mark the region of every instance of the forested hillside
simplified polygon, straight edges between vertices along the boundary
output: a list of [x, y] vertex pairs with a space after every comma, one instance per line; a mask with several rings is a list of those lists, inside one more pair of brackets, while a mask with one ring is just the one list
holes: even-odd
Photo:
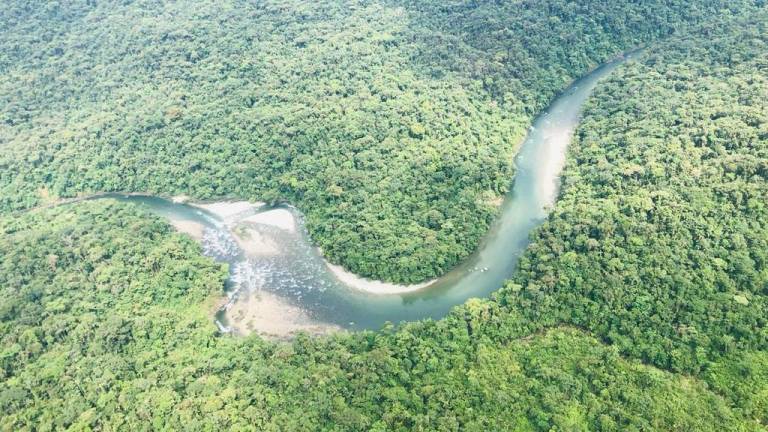
[[[768, 14], [731, 1], [726, 5], [748, 16], [732, 17], [719, 2], [580, 2], [580, 6], [560, 2], [360, 4], [355, 8], [268, 2], [250, 5], [168, 3], [166, 20], [157, 21], [153, 2], [15, 3], [0, 9], [0, 19], [11, 31], [0, 33], [1, 113], [0, 191], [0, 430], [122, 430], [397, 431], [594, 430], [617, 431], [766, 431], [768, 420]], [[571, 78], [615, 51], [660, 36], [638, 58], [619, 67], [593, 93], [569, 151], [561, 194], [547, 222], [537, 230], [515, 276], [489, 299], [472, 299], [443, 318], [365, 332], [280, 342], [220, 336], [211, 320], [212, 303], [221, 298], [225, 269], [200, 255], [200, 246], [141, 209], [107, 200], [8, 213], [80, 191], [112, 189], [290, 199], [304, 208], [318, 242], [346, 246], [336, 257], [358, 271], [396, 280], [416, 280], [433, 274], [463, 253], [448, 254], [445, 250], [471, 248], [494, 212], [478, 203], [503, 190], [514, 142], [528, 118]], [[435, 241], [447, 248], [423, 248], [425, 240], [407, 229], [414, 214], [437, 211], [427, 219], [442, 221]], [[369, 91], [375, 107], [366, 112], [359, 97], [378, 78], [391, 100]], [[253, 64], [224, 62], [231, 47], [262, 55]], [[420, 252], [366, 251], [382, 241], [411, 245]], [[399, 262], [373, 266], [390, 254], [420, 258], [418, 267]], [[349, 126], [369, 131], [375, 145], [348, 139]], [[526, 46], [505, 56], [496, 49], [517, 38]], [[529, 38], [566, 48], [543, 50]], [[331, 178], [360, 181], [352, 184], [325, 184]], [[458, 159], [464, 171], [443, 171]], [[436, 170], [413, 168], [428, 159]], [[459, 240], [439, 237], [451, 232], [466, 236]], [[380, 29], [361, 37], [359, 27]], [[417, 201], [432, 193], [444, 200]], [[372, 165], [358, 165], [367, 151]], [[232, 27], [252, 37], [233, 37]], [[323, 93], [331, 82], [343, 89]]]
[[741, 24], [723, 26], [707, 25], [691, 36], [671, 39], [618, 70], [600, 86], [587, 107], [570, 152], [562, 193], [550, 220], [537, 232], [514, 280], [498, 295], [498, 302], [512, 306], [538, 328], [565, 322], [585, 329], [617, 347], [623, 354], [672, 371], [705, 375], [718, 389], [735, 396], [748, 414], [768, 422], [768, 179], [768, 21], [764, 12]]
[[265, 342], [257, 338], [239, 339], [218, 336], [204, 300], [221, 295], [223, 269], [199, 255], [199, 248], [157, 219], [125, 205], [101, 201], [81, 203], [0, 220], [0, 332], [3, 348], [0, 357], [0, 428], [7, 430], [89, 429], [314, 431], [319, 430], [427, 430], [462, 431], [598, 427], [608, 430], [624, 430], [630, 426], [642, 430], [742, 430], [751, 426], [727, 402], [700, 382], [622, 359], [614, 349], [577, 330], [557, 329], [499, 345], [491, 339], [472, 337], [459, 315], [440, 324], [412, 325], [395, 333], [340, 335], [324, 340], [301, 337], [291, 344]]
[[168, 195], [187, 194], [200, 199], [224, 197], [289, 201], [304, 211], [311, 236], [332, 260], [361, 275], [399, 282], [417, 282], [442, 274], [474, 250], [496, 212], [495, 199], [506, 191], [513, 173], [512, 156], [534, 114], [571, 81], [618, 53], [708, 19], [748, 13], [754, 1], [605, 1], [459, 1], [455, 2], [359, 1], [308, 2], [296, 0], [257, 2], [234, 1], [71, 1], [7, 1], [0, 15], [0, 129], [0, 210], [29, 208], [50, 199], [103, 191], [145, 192]]

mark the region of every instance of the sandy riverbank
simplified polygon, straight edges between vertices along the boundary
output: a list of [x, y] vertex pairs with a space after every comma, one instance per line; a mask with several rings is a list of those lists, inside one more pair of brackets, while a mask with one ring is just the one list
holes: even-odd
[[437, 280], [431, 280], [420, 284], [406, 285], [401, 285], [374, 280], [369, 280], [347, 271], [342, 267], [331, 263], [325, 260], [327, 266], [337, 279], [349, 287], [353, 289], [366, 292], [371, 294], [382, 295], [390, 295], [414, 292], [426, 288]]
[[264, 337], [273, 338], [287, 338], [298, 332], [302, 331], [315, 335], [321, 335], [341, 331], [341, 327], [331, 324], [315, 321], [302, 309], [288, 303], [275, 294], [261, 291], [240, 299], [232, 304], [226, 315], [230, 326], [237, 334], [248, 335], [254, 332]]
[[261, 224], [276, 227], [292, 233], [296, 233], [296, 221], [294, 215], [287, 209], [280, 208], [261, 212], [243, 219], [240, 221], [255, 224]]
[[203, 234], [205, 229], [204, 225], [198, 222], [187, 220], [175, 220], [171, 219], [170, 222], [174, 228], [178, 231], [189, 235], [197, 241], [202, 241]]

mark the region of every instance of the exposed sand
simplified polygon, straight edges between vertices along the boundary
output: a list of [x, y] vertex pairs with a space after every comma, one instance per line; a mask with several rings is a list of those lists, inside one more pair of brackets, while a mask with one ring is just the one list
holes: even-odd
[[190, 204], [196, 207], [203, 209], [213, 214], [226, 221], [228, 221], [241, 214], [258, 208], [266, 204], [259, 202], [253, 203], [246, 201], [223, 201], [225, 202], [220, 202], [205, 204]]
[[366, 279], [347, 271], [342, 266], [334, 265], [325, 260], [326, 265], [339, 280], [351, 288], [373, 294], [380, 295], [387, 295], [407, 293], [417, 291], [427, 287], [436, 281], [436, 279], [419, 284], [407, 285], [401, 285]]
[[258, 213], [254, 215], [242, 219], [243, 222], [273, 226], [291, 232], [291, 233], [296, 232], [296, 222], [292, 213], [285, 209], [275, 209]]
[[241, 248], [248, 256], [260, 257], [278, 255], [282, 253], [277, 243], [270, 237], [261, 233], [257, 230], [245, 224], [240, 223], [231, 232]]
[[237, 334], [246, 335], [255, 332], [262, 336], [274, 338], [287, 338], [300, 331], [304, 331], [314, 335], [320, 335], [343, 330], [339, 326], [315, 321], [309, 317], [303, 309], [289, 304], [276, 295], [262, 291], [240, 299], [232, 304], [226, 315], [230, 326]]
[[190, 235], [194, 239], [198, 241], [202, 240], [204, 230], [204, 226], [200, 223], [194, 221], [186, 220], [177, 220], [171, 219], [170, 222], [175, 229], [180, 232]]
[[187, 195], [177, 195], [172, 197], [172, 202], [175, 203], [182, 204], [188, 202], [191, 198]]

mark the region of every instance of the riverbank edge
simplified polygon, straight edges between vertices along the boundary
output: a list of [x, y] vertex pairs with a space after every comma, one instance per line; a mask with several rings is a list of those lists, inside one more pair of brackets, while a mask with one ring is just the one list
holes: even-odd
[[[378, 280], [368, 279], [347, 270], [340, 265], [333, 264], [326, 258], [321, 249], [317, 249], [326, 266], [337, 279], [348, 288], [375, 295], [392, 295], [416, 292], [432, 285], [437, 279], [430, 280], [422, 283], [409, 285], [396, 284]], [[184, 203], [204, 210], [223, 220], [230, 216], [249, 209], [256, 210], [265, 207], [265, 203], [259, 202], [251, 203], [247, 201], [224, 201], [202, 204], [188, 201]], [[301, 213], [297, 208], [289, 206], [287, 211], [279, 213], [273, 220], [264, 220], [259, 223], [283, 229], [287, 226], [300, 226]], [[243, 244], [250, 240], [244, 237], [230, 228], [230, 233], [236, 238], [244, 250]], [[253, 224], [253, 221], [249, 221], [250, 217], [240, 220], [228, 221], [234, 226], [241, 224]], [[263, 211], [263, 213], [277, 210], [271, 207]], [[307, 235], [310, 242], [312, 237]]]

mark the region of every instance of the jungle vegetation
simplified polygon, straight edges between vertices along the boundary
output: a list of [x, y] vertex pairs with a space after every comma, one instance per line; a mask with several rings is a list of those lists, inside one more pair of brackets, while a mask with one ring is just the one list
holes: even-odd
[[[768, 423], [768, 387], [766, 363], [768, 344], [768, 110], [768, 22], [765, 11], [745, 21], [724, 25], [706, 25], [691, 35], [671, 39], [647, 51], [639, 61], [627, 63], [600, 85], [588, 103], [569, 153], [561, 195], [548, 221], [537, 231], [515, 277], [495, 300], [522, 313], [527, 321], [543, 327], [565, 323], [582, 328], [617, 347], [623, 354], [672, 371], [705, 376], [719, 390], [738, 393], [745, 412]], [[757, 388], [746, 388], [761, 381]]]
[[756, 7], [754, 1], [562, 1], [352, 1], [308, 2], [301, 0], [259, 1], [37, 1], [6, 1], [0, 17], [0, 126], [0, 211], [26, 209], [55, 198], [108, 191], [141, 192], [165, 195], [186, 194], [198, 199], [232, 197], [263, 201], [289, 201], [304, 211], [310, 235], [330, 260], [364, 276], [395, 282], [419, 282], [443, 274], [475, 249], [497, 211], [494, 201], [511, 185], [514, 153], [534, 115], [567, 84], [613, 56], [711, 18], [745, 14]]
[[[657, 39], [637, 59], [622, 66], [597, 86], [570, 148], [560, 196], [548, 221], [535, 234], [514, 278], [488, 299], [472, 299], [440, 320], [409, 323], [383, 330], [280, 342], [219, 336], [211, 319], [212, 304], [221, 298], [226, 269], [201, 256], [199, 246], [158, 218], [135, 207], [106, 200], [23, 211], [53, 197], [111, 188], [97, 182], [113, 179], [117, 190], [147, 189], [171, 195], [190, 187], [199, 197], [271, 195], [275, 199], [303, 200], [319, 240], [326, 219], [342, 225], [347, 188], [312, 217], [322, 187], [272, 185], [262, 164], [247, 179], [223, 162], [237, 163], [241, 144], [255, 152], [242, 166], [280, 160], [260, 142], [233, 138], [243, 123], [207, 117], [200, 105], [190, 104], [190, 114], [208, 128], [221, 127], [209, 142], [166, 120], [139, 131], [142, 114], [177, 99], [162, 97], [165, 85], [184, 87], [190, 101], [208, 98], [207, 113], [238, 111], [222, 101], [243, 87], [219, 78], [207, 82], [222, 94], [205, 92], [194, 67], [185, 68], [191, 81], [172, 80], [167, 67], [149, 68], [146, 59], [173, 59], [170, 52], [140, 60], [129, 39], [159, 36], [145, 28], [157, 24], [150, 1], [109, 5], [131, 15], [133, 32], [123, 34], [127, 55], [114, 55], [114, 62], [137, 76], [123, 75], [119, 67], [94, 79], [87, 70], [25, 66], [23, 61], [53, 62], [38, 47], [68, 41], [58, 58], [74, 55], [89, 21], [109, 41], [110, 29], [129, 24], [91, 1], [33, 8], [18, 4], [0, 11], [2, 21], [39, 30], [57, 12], [65, 32], [52, 26], [40, 39], [1, 35], [14, 48], [0, 51], [3, 74], [19, 80], [3, 82], [3, 151], [0, 156], [4, 214], [0, 216], [0, 423], [3, 430], [440, 430], [762, 431], [768, 424], [768, 102], [768, 17], [762, 3], [747, 4], [706, 2], [623, 3], [489, 2], [377, 5], [338, 9], [375, 22], [394, 10], [422, 24], [419, 28], [401, 27], [418, 58], [402, 57], [415, 78], [446, 86], [431, 88], [429, 103], [462, 119], [478, 138], [465, 151], [486, 152], [495, 165], [464, 163], [492, 177], [512, 174], [502, 159], [514, 151], [514, 145], [485, 135], [501, 125], [519, 136], [528, 118], [579, 69], [572, 65], [545, 68], [537, 59], [596, 46], [590, 62], [611, 56], [611, 50]], [[531, 54], [519, 81], [484, 78], [515, 76], [504, 60], [476, 70], [469, 66], [493, 58], [506, 42], [539, 37], [562, 49]], [[328, 37], [345, 32], [312, 15], [332, 13], [310, 5], [265, 2], [261, 7], [279, 14], [281, 22], [326, 30]], [[243, 8], [217, 17], [220, 26], [207, 27], [207, 6], [180, 8], [169, 26], [183, 25], [185, 17], [201, 17], [188, 29], [222, 36], [243, 17]], [[383, 164], [359, 177], [364, 183], [428, 153], [407, 151], [393, 157], [380, 142], [369, 147]], [[599, 28], [635, 22], [599, 43], [601, 31], [574, 24], [604, 14], [628, 13], [637, 20], [601, 18]], [[355, 216], [385, 214], [388, 207], [365, 207], [393, 199], [387, 188], [373, 188]], [[417, 177], [418, 184], [401, 183], [403, 192], [456, 187], [455, 180]], [[337, 140], [339, 148], [315, 148], [317, 160], [336, 161], [352, 141]], [[416, 140], [409, 131], [400, 145], [450, 152], [437, 140]], [[459, 178], [468, 195], [503, 191], [482, 186], [465, 171]], [[457, 219], [477, 230], [491, 214], [475, 208]], [[540, 102], [531, 88], [536, 71], [554, 80]], [[429, 38], [438, 34], [455, 43], [456, 63], [444, 54], [426, 55], [448, 46]], [[531, 28], [510, 26], [527, 13], [524, 6], [548, 11], [530, 16]], [[374, 122], [357, 107], [339, 115], [337, 125], [349, 125], [347, 115]], [[263, 75], [287, 86], [312, 84], [286, 75]], [[175, 164], [200, 158], [205, 144], [208, 158], [195, 169]], [[226, 45], [182, 36], [205, 46], [209, 55]], [[453, 90], [479, 105], [446, 102]], [[223, 72], [219, 64], [201, 54], [207, 73]], [[280, 176], [308, 169], [291, 164], [280, 168]], [[138, 160], [155, 143], [146, 169]], [[391, 112], [378, 111], [380, 121], [396, 122]], [[317, 120], [301, 123], [317, 128], [335, 124]], [[403, 236], [403, 225], [393, 225], [392, 238]], [[291, 143], [271, 151], [299, 152]], [[442, 79], [478, 85], [451, 87]], [[373, 245], [360, 237], [357, 253]], [[404, 270], [391, 263], [385, 272], [392, 275]], [[381, 44], [391, 50], [406, 49], [389, 41]], [[280, 116], [295, 112], [275, 103]], [[559, 24], [551, 15], [573, 13]], [[324, 73], [354, 73], [352, 66]], [[287, 128], [291, 122], [273, 121], [274, 128]], [[457, 42], [471, 28], [476, 36]], [[350, 106], [336, 100], [327, 109]], [[120, 131], [137, 136], [126, 142]]]
[[[258, 337], [243, 339], [221, 336], [212, 322], [210, 303], [221, 298], [225, 268], [200, 255], [200, 247], [188, 237], [177, 233], [164, 221], [127, 204], [103, 200], [56, 207], [0, 220], [0, 344], [0, 427], [4, 430], [256, 430], [260, 431], [373, 430], [434, 430], [447, 431], [584, 429], [621, 430], [756, 430], [756, 424], [700, 379], [681, 376], [623, 358], [618, 350], [575, 328], [559, 327], [507, 341], [485, 328], [496, 321], [485, 304], [473, 301], [444, 321], [409, 324], [400, 329], [314, 339], [300, 335], [292, 343], [264, 341]], [[766, 384], [755, 377], [754, 389]], [[738, 387], [751, 400], [747, 388]]]

